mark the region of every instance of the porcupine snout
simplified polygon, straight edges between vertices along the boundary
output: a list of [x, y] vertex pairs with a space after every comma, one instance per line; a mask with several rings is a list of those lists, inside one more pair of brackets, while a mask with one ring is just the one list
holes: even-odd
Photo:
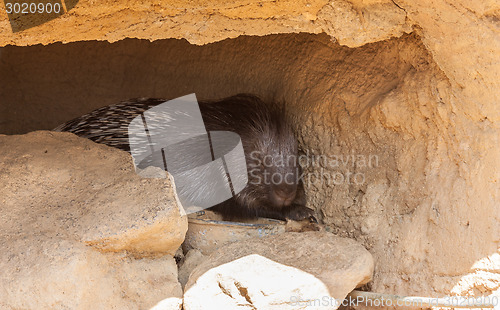
[[271, 194], [270, 192], [271, 199], [275, 205], [279, 206], [284, 207], [290, 206], [296, 197], [297, 187], [295, 184], [290, 184], [282, 183], [284, 184], [273, 185], [271, 188]]

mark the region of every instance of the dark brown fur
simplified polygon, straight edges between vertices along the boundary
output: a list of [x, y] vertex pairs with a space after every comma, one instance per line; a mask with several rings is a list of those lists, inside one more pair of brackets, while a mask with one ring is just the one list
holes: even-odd
[[[301, 171], [297, 163], [297, 141], [280, 108], [264, 102], [254, 95], [241, 94], [220, 100], [198, 102], [207, 131], [233, 131], [241, 136], [247, 164], [249, 182], [245, 188], [234, 197], [213, 207], [213, 210], [223, 215], [225, 219], [264, 217], [283, 219], [287, 218], [297, 220], [312, 217], [313, 211], [306, 208], [303, 185], [299, 178]], [[98, 109], [58, 127], [56, 131], [68, 131], [95, 141], [129, 151], [127, 129], [130, 122], [135, 116], [167, 100], [154, 98], [132, 100]], [[283, 181], [286, 175], [286, 182]]]

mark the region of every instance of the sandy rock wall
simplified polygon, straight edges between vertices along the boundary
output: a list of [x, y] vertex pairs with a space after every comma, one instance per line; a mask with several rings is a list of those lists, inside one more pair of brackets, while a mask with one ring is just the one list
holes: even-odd
[[[497, 180], [498, 166], [498, 131], [481, 122], [475, 122], [466, 115], [456, 112], [465, 102], [453, 96], [453, 90], [448, 80], [422, 48], [418, 54], [410, 50], [419, 46], [406, 43], [395, 57], [400, 58], [398, 69], [386, 67], [391, 74], [373, 74], [366, 78], [355, 69], [370, 67], [361, 56], [355, 66], [343, 64], [335, 68], [344, 75], [340, 87], [333, 81], [321, 83], [321, 75], [302, 88], [305, 97], [318, 96], [317, 104], [306, 108], [297, 103], [298, 124], [303, 124], [301, 138], [311, 157], [336, 156], [328, 162], [310, 164], [309, 200], [311, 204], [320, 208], [324, 219], [337, 234], [355, 237], [379, 255], [373, 290], [420, 294], [424, 292], [447, 292], [476, 262], [497, 252], [499, 231], [498, 188]], [[328, 91], [308, 91], [316, 83]], [[487, 293], [498, 289], [498, 283], [485, 290], [480, 293]], [[293, 87], [301, 93], [299, 84]]]
[[138, 38], [150, 40], [173, 38], [183, 38], [194, 44], [203, 44], [244, 35], [263, 35], [275, 33], [326, 33], [341, 44], [353, 47], [394, 37], [398, 37], [415, 29], [421, 34], [425, 46], [432, 54], [436, 62], [452, 81], [456, 93], [476, 103], [467, 108], [466, 113], [478, 120], [486, 117], [493, 121], [500, 119], [500, 108], [495, 104], [499, 98], [500, 65], [497, 60], [500, 52], [499, 26], [500, 5], [495, 1], [452, 1], [448, 0], [430, 1], [348, 0], [338, 1], [315, 0], [267, 2], [246, 0], [235, 1], [157, 1], [153, 2], [129, 1], [124, 2], [80, 0], [76, 6], [61, 17], [40, 26], [13, 34], [6, 14], [0, 15], [0, 46], [11, 45], [26, 45], [95, 40], [117, 41], [126, 38]]
[[[61, 18], [21, 33], [12, 34], [5, 16], [0, 16], [0, 45], [14, 44], [19, 46], [88, 40], [116, 41], [129, 37], [159, 41], [124, 40], [112, 44], [105, 42], [82, 42], [25, 47], [7, 47], [0, 49], [0, 94], [1, 132], [12, 133], [51, 128], [66, 120], [103, 105], [132, 97], [149, 96], [172, 98], [195, 91], [200, 99], [221, 97], [240, 92], [253, 92], [265, 98], [287, 101], [304, 151], [312, 155], [337, 155], [345, 161], [348, 155], [360, 156], [355, 161], [331, 166], [312, 165], [307, 171], [311, 176], [322, 171], [345, 178], [350, 173], [363, 175], [363, 182], [309, 183], [309, 205], [315, 207], [330, 230], [362, 241], [375, 257], [376, 267], [372, 289], [381, 292], [427, 295], [450, 293], [487, 294], [498, 289], [498, 251], [500, 219], [500, 110], [499, 105], [500, 73], [499, 6], [495, 1], [477, 2], [440, 0], [436, 1], [339, 1], [210, 3], [143, 4], [131, 1], [122, 4], [81, 2]], [[267, 33], [326, 33], [322, 34], [287, 34], [258, 37]], [[164, 38], [182, 38], [187, 40], [159, 40]], [[403, 35], [413, 30], [415, 35]]]
[[411, 31], [404, 11], [389, 0], [373, 0], [341, 1], [313, 0], [259, 1], [245, 0], [231, 1], [221, 0], [208, 2], [200, 0], [194, 1], [179, 0], [173, 1], [160, 0], [152, 2], [134, 1], [98, 1], [80, 0], [77, 6], [61, 17], [40, 26], [13, 34], [6, 14], [0, 15], [0, 46], [10, 44], [19, 46], [60, 42], [70, 42], [90, 40], [103, 40], [112, 42], [127, 38], [137, 38], [151, 40], [172, 38], [185, 39], [194, 44], [203, 44], [244, 35], [265, 35], [275, 33], [295, 33], [304, 32], [317, 33], [326, 32], [345, 44], [352, 46], [359, 46], [365, 43], [387, 39]]
[[469, 1], [465, 0], [455, 1], [444, 0], [434, 1], [415, 1], [397, 0], [396, 3], [405, 10], [412, 24], [419, 25], [423, 43], [433, 56], [434, 60], [445, 73], [452, 83], [454, 97], [462, 98], [468, 103], [461, 107], [463, 113], [477, 121], [486, 121], [497, 122], [500, 118], [500, 107], [498, 103], [500, 99], [500, 64], [498, 60], [500, 56], [500, 4], [496, 1]]

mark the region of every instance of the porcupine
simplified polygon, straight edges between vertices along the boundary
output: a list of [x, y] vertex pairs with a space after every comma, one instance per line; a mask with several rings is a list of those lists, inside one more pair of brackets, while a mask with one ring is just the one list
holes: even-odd
[[[225, 99], [198, 102], [205, 126], [208, 131], [231, 131], [237, 133], [241, 138], [248, 170], [248, 185], [232, 198], [209, 209], [222, 215], [224, 219], [239, 219], [259, 217], [299, 220], [308, 218], [314, 221], [313, 211], [305, 206], [305, 195], [302, 181], [300, 180], [301, 170], [298, 164], [298, 148], [296, 139], [280, 108], [265, 102], [256, 96], [248, 94], [239, 94]], [[57, 127], [53, 131], [65, 131], [129, 152], [128, 135], [128, 124], [137, 116], [151, 108], [166, 101], [165, 99], [151, 98], [138, 98], [100, 108]]]

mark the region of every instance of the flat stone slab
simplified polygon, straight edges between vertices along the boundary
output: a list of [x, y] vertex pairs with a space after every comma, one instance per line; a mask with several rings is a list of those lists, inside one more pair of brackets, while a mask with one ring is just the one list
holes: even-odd
[[299, 233], [291, 232], [279, 235], [256, 239], [251, 239], [226, 245], [218, 249], [193, 270], [185, 287], [184, 306], [185, 310], [202, 309], [208, 304], [219, 309], [303, 309], [312, 305], [326, 309], [336, 309], [338, 305], [335, 300], [341, 301], [355, 288], [367, 283], [371, 280], [374, 268], [374, 261], [370, 253], [362, 246], [354, 240], [343, 238], [324, 232], [307, 232]]

